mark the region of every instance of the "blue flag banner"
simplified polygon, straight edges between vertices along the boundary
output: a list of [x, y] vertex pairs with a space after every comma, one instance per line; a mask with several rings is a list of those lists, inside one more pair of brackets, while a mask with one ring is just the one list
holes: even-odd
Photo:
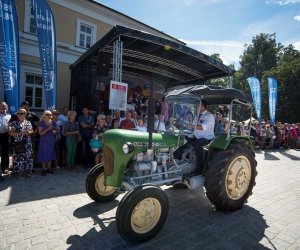
[[260, 83], [258, 79], [254, 77], [251, 77], [247, 79], [248, 83], [249, 83], [252, 96], [253, 101], [257, 116], [259, 123], [261, 123], [261, 115], [262, 111], [261, 104], [261, 88]]
[[55, 25], [54, 21], [54, 17], [51, 9], [46, 0], [31, 0], [32, 6], [34, 13], [36, 22], [37, 30], [37, 34], [39, 43], [39, 47], [43, 80], [47, 106], [47, 109], [55, 109], [56, 105], [57, 72], [56, 47]]
[[0, 0], [0, 64], [5, 97], [9, 107], [9, 112], [13, 113], [17, 111], [19, 107], [19, 95], [20, 73], [19, 43], [19, 36], [18, 21], [16, 9], [15, 2], [14, 0]]
[[277, 98], [277, 94], [278, 84], [276, 79], [272, 78], [268, 78], [268, 84], [269, 102], [269, 111], [271, 123], [274, 124], [275, 122], [276, 112]]

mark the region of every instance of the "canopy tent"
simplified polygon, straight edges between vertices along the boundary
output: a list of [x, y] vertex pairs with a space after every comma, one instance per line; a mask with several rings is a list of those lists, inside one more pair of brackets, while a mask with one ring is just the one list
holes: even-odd
[[181, 43], [177, 43], [155, 35], [141, 31], [117, 25], [110, 30], [106, 35], [97, 42], [74, 63], [70, 67], [72, 70], [72, 75], [76, 75], [76, 72], [81, 72], [78, 76], [72, 78], [71, 94], [78, 94], [76, 91], [76, 82], [78, 78], [89, 77], [93, 75], [97, 75], [97, 71], [99, 67], [98, 61], [102, 58], [110, 58], [108, 67], [110, 73], [112, 72], [113, 42], [119, 40], [123, 42], [122, 61], [122, 72], [123, 78], [129, 75], [141, 76], [157, 83], [162, 87], [166, 88], [183, 85], [189, 85], [202, 84], [205, 80], [232, 75], [234, 71], [219, 61], [212, 58], [200, 52], [186, 46]]
[[173, 99], [179, 99], [183, 101], [188, 103], [192, 103], [198, 98], [204, 99], [208, 105], [215, 105], [224, 104], [222, 105], [231, 104], [232, 99], [237, 99], [242, 102], [247, 103], [251, 103], [251, 97], [239, 90], [230, 88], [225, 88], [218, 86], [211, 86], [201, 85], [199, 86], [187, 87], [180, 89], [171, 91], [167, 93], [166, 98], [168, 99], [172, 98]]

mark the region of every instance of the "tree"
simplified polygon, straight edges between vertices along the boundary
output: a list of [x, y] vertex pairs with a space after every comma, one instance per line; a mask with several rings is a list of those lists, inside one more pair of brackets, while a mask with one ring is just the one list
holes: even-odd
[[[212, 85], [217, 86], [227, 87], [231, 85], [229, 76], [225, 77], [223, 77], [215, 79], [209, 80], [205, 83], [208, 85]], [[222, 64], [223, 62], [223, 61], [220, 56], [220, 54], [216, 53], [209, 56], [216, 60], [221, 62]], [[234, 70], [235, 70], [234, 65], [235, 64], [231, 64], [227, 67], [229, 67]]]
[[276, 34], [266, 34], [262, 33], [252, 38], [252, 44], [246, 44], [245, 49], [241, 57], [240, 63], [241, 67], [235, 74], [235, 86], [240, 89], [249, 91], [248, 85], [246, 79], [249, 77], [254, 76], [261, 80], [263, 73], [264, 72], [272, 68], [277, 66], [280, 58], [280, 53], [283, 47], [280, 43], [276, 43]]
[[[300, 121], [300, 104], [299, 100], [300, 92], [300, 51], [297, 50], [296, 51], [292, 44], [283, 49], [278, 66], [271, 69], [271, 70], [264, 72], [262, 79], [262, 91], [266, 96], [268, 92], [267, 82], [267, 78], [270, 77], [277, 79], [278, 83], [278, 96], [277, 111], [276, 120], [279, 120], [283, 122], [287, 122], [291, 123]], [[268, 102], [264, 106], [263, 113], [264, 117], [268, 117]]]
[[[246, 44], [245, 49], [243, 53], [240, 58], [241, 59], [240, 63], [241, 67], [234, 75], [234, 83], [233, 87], [244, 91], [250, 95], [250, 89], [248, 83], [246, 79], [253, 76], [258, 78], [261, 82], [264, 72], [276, 67], [284, 53], [282, 44], [276, 42], [276, 34], [266, 34], [262, 33], [252, 38], [252, 44]], [[262, 95], [263, 117], [265, 117], [268, 103], [268, 96], [266, 91], [262, 91]], [[263, 90], [265, 90], [267, 86], [263, 86]], [[264, 81], [262, 84], [266, 84]]]

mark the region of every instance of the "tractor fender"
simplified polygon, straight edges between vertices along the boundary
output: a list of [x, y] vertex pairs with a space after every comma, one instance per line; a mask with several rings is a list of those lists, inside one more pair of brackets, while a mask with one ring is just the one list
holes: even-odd
[[233, 135], [227, 136], [227, 134], [223, 134], [218, 136], [209, 144], [209, 151], [215, 149], [222, 150], [226, 150], [231, 143], [234, 142], [238, 142], [245, 143], [249, 148], [252, 152], [254, 152], [254, 148], [250, 137], [249, 136], [237, 135]]

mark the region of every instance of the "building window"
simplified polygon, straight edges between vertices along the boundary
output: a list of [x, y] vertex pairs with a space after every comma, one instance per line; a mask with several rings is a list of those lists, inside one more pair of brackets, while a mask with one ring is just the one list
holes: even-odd
[[43, 100], [43, 93], [44, 91], [43, 86], [42, 77], [43, 76], [30, 73], [26, 73], [26, 77], [25, 96], [25, 100], [27, 100], [30, 104], [31, 108], [41, 109], [42, 108]]
[[97, 26], [88, 22], [78, 19], [77, 22], [77, 34], [76, 45], [79, 47], [85, 48], [89, 49], [95, 42], [96, 32], [96, 28]]
[[35, 17], [34, 12], [32, 8], [31, 2], [30, 0], [26, 0], [24, 1], [25, 7], [24, 25], [24, 31], [29, 33], [36, 34], [37, 34], [37, 30]]

